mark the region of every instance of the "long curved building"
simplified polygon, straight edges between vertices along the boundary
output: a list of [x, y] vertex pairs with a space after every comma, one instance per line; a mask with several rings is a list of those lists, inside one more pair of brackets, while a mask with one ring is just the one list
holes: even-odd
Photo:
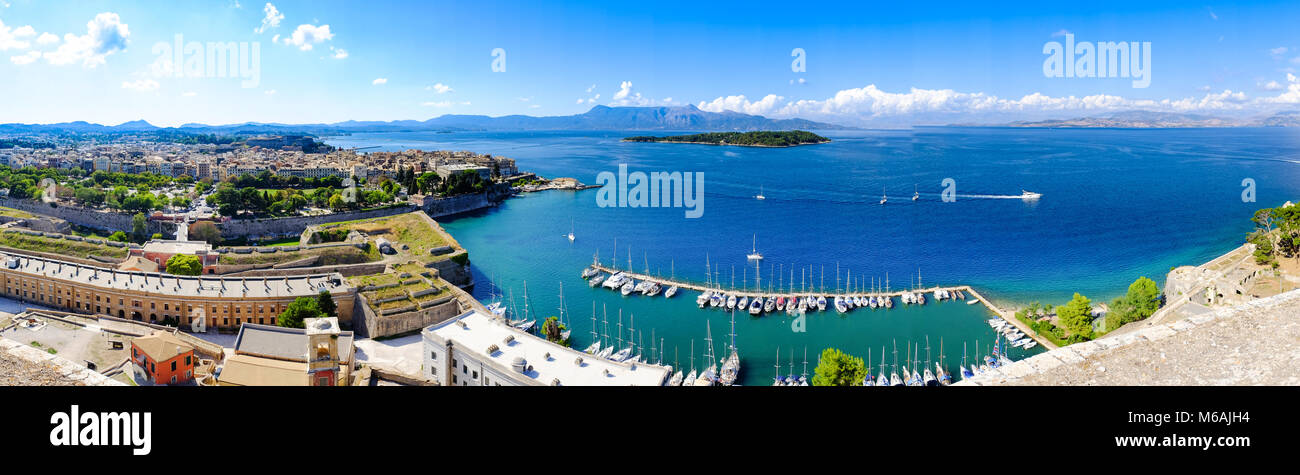
[[0, 277], [3, 281], [3, 295], [12, 299], [76, 313], [99, 314], [146, 322], [160, 322], [169, 317], [174, 318], [182, 325], [188, 325], [202, 317], [208, 327], [238, 328], [242, 323], [274, 325], [277, 316], [297, 297], [315, 297], [322, 291], [330, 292], [337, 306], [340, 323], [350, 325], [355, 295], [355, 290], [340, 273], [299, 276], [271, 277], [239, 277], [183, 276], [155, 273], [120, 271], [38, 257], [0, 253]]

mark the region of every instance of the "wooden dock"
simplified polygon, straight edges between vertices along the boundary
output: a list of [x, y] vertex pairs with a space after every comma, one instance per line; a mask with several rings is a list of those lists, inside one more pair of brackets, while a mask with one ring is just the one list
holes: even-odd
[[682, 290], [691, 290], [700, 292], [711, 291], [719, 291], [729, 295], [743, 296], [748, 298], [775, 296], [816, 297], [821, 296], [872, 297], [900, 297], [906, 293], [922, 293], [932, 296], [936, 290], [961, 291], [976, 299], [989, 310], [1021, 331], [1024, 335], [1033, 339], [1047, 349], [1054, 349], [1058, 346], [1038, 335], [1026, 325], [1015, 318], [1014, 312], [1001, 309], [968, 285], [954, 286], [935, 286], [905, 291], [871, 292], [829, 292], [807, 291], [786, 292], [778, 291], [766, 292], [738, 289], [723, 288], [685, 281], [668, 279], [651, 275], [619, 270], [600, 264], [592, 264], [591, 267], [608, 274], [622, 273], [638, 281], [647, 280], [658, 283], [665, 288], [675, 286]]

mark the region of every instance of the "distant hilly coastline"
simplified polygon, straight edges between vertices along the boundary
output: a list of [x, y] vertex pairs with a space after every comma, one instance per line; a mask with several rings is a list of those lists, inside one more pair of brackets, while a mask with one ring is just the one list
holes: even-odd
[[141, 120], [110, 126], [81, 121], [51, 124], [0, 124], [0, 133], [10, 134], [65, 133], [102, 134], [158, 131], [163, 130], [201, 134], [285, 134], [300, 133], [322, 135], [368, 132], [552, 130], [688, 130], [711, 131], [798, 130], [842, 130], [850, 127], [801, 119], [772, 119], [761, 116], [728, 111], [720, 112], [703, 111], [692, 105], [671, 107], [619, 107], [597, 106], [582, 114], [563, 116], [542, 116], [512, 115], [496, 117], [481, 115], [445, 115], [422, 121], [410, 120], [386, 121], [348, 121], [325, 124], [293, 124], [252, 122], [223, 125], [188, 123], [178, 127], [160, 128]]
[[950, 124], [955, 127], [985, 127], [989, 126], [1031, 128], [1199, 128], [1222, 127], [1300, 127], [1300, 111], [1285, 111], [1261, 118], [1237, 119], [1195, 114], [1172, 113], [1135, 110], [1119, 112], [1103, 116], [1084, 117], [1069, 119], [1055, 119], [1035, 121], [1019, 121], [997, 124]]

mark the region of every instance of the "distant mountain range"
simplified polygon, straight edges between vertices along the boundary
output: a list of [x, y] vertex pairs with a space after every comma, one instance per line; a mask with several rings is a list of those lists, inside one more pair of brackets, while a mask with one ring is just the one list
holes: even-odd
[[821, 130], [850, 129], [844, 126], [801, 119], [770, 119], [762, 116], [731, 112], [708, 112], [691, 105], [671, 107], [619, 107], [597, 106], [585, 113], [566, 116], [542, 116], [512, 115], [497, 117], [481, 115], [445, 115], [422, 121], [410, 120], [386, 121], [349, 121], [326, 124], [294, 124], [249, 122], [240, 124], [212, 125], [189, 123], [173, 128], [160, 128], [140, 120], [109, 126], [78, 121], [52, 124], [0, 124], [0, 133], [57, 133], [106, 134], [157, 131], [171, 131], [208, 134], [278, 134], [301, 133], [322, 135], [327, 134], [361, 132], [432, 131], [559, 130], [657, 130], [732, 131], [812, 129]]
[[1193, 128], [1216, 127], [1291, 127], [1300, 126], [1300, 111], [1285, 111], [1261, 118], [1227, 118], [1204, 115], [1133, 110], [1114, 113], [1109, 115], [1066, 119], [1056, 119], [1036, 121], [1018, 121], [1001, 124], [954, 124], [954, 126], [990, 126], [1037, 128]]

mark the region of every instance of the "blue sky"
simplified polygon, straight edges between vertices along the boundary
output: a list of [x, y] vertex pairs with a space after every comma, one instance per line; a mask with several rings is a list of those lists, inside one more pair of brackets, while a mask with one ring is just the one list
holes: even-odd
[[[702, 108], [870, 125], [1081, 116], [1135, 108], [1252, 117], [1300, 104], [1300, 34], [1300, 2], [1193, 4], [1182, 2], [1040, 2], [975, 5], [965, 2], [920, 4], [708, 2], [383, 2], [279, 1], [141, 2], [0, 0], [0, 122], [44, 123], [77, 120], [109, 124], [142, 118], [159, 125], [255, 121], [305, 123], [363, 120], [425, 119], [448, 113], [556, 115], [582, 113], [594, 105], [696, 105]], [[1063, 40], [1068, 32], [1079, 42], [1127, 41], [1152, 43], [1150, 87], [1135, 88], [1130, 78], [1045, 78], [1043, 44]], [[257, 83], [218, 77], [206, 66], [188, 78], [157, 72], [172, 56], [155, 54], [156, 43], [172, 44], [179, 33], [188, 42], [258, 43]], [[793, 48], [806, 51], [806, 72], [791, 71]], [[493, 49], [505, 50], [505, 72], [493, 72]]]

